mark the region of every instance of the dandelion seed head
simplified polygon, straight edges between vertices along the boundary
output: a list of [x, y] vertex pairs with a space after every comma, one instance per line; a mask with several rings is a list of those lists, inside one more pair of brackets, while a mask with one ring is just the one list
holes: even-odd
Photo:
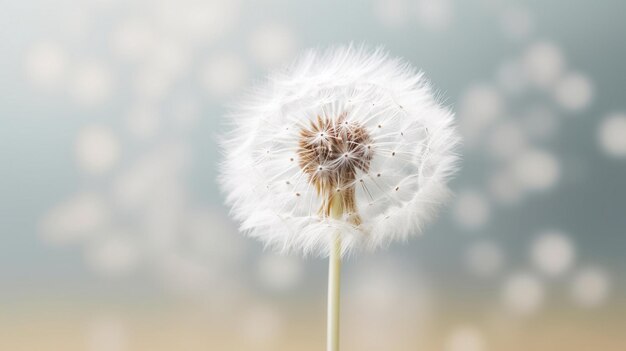
[[[324, 256], [328, 254], [331, 238], [338, 232], [341, 237], [343, 254], [356, 249], [375, 249], [418, 233], [448, 196], [447, 180], [455, 171], [457, 158], [455, 148], [459, 140], [451, 111], [439, 104], [425, 76], [400, 59], [391, 58], [381, 50], [372, 51], [347, 45], [322, 52], [311, 50], [302, 55], [294, 64], [272, 74], [265, 83], [251, 92], [230, 115], [232, 128], [222, 141], [224, 156], [220, 179], [233, 215], [240, 223], [243, 231], [282, 251], [296, 251]], [[339, 215], [331, 213], [331, 207], [340, 208]]]

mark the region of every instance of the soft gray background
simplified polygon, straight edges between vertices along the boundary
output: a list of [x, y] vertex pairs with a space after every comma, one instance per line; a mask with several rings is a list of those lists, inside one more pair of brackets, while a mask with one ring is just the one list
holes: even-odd
[[[611, 306], [623, 306], [626, 263], [626, 155], [612, 156], [602, 147], [600, 128], [608, 116], [626, 112], [626, 40], [625, 1], [445, 1], [443, 7], [436, 1], [319, 1], [303, 2], [272, 0], [243, 2], [50, 1], [5, 1], [0, 18], [0, 307], [34, 299], [52, 300], [72, 297], [96, 301], [133, 301], [165, 296], [212, 296], [223, 285], [246, 293], [245, 301], [268, 300], [275, 304], [323, 302], [326, 270], [323, 259], [278, 258], [264, 252], [260, 243], [240, 238], [227, 218], [216, 180], [219, 157], [215, 139], [222, 128], [221, 118], [245, 87], [262, 78], [268, 70], [292, 59], [300, 49], [352, 42], [380, 46], [422, 68], [458, 116], [463, 133], [476, 122], [471, 117], [495, 110], [479, 138], [468, 135], [463, 148], [462, 170], [452, 184], [457, 196], [423, 236], [384, 252], [351, 258], [346, 264], [347, 290], [358, 286], [357, 276], [372, 267], [392, 267], [427, 287], [437, 306], [476, 303], [472, 310], [515, 309], [515, 303], [506, 302], [506, 285], [519, 271], [529, 275], [546, 292], [529, 314], [560, 307], [571, 313], [588, 313], [579, 300], [569, 298], [577, 274], [589, 268], [599, 271], [606, 288], [592, 305], [610, 314]], [[539, 87], [527, 82], [527, 57], [544, 42], [564, 57], [556, 82], [570, 72], [581, 72], [592, 90], [589, 101], [569, 110], [553, 98], [555, 86]], [[529, 162], [523, 167], [547, 183], [535, 190], [521, 189], [513, 199], [503, 199], [490, 189], [490, 177], [535, 148], [544, 152], [558, 172], [552, 181], [545, 164]], [[524, 137], [523, 118], [534, 107], [548, 111], [549, 120], [538, 119], [539, 126], [557, 126], [543, 138], [532, 139], [502, 159], [492, 156], [495, 147], [489, 142], [500, 125], [511, 122]], [[559, 274], [547, 275], [531, 259], [532, 244], [546, 230], [560, 230], [576, 253]], [[114, 186], [155, 153], [148, 175], [183, 160], [183, 165], [161, 180], [149, 184], [134, 210], [124, 210]], [[94, 194], [111, 216], [106, 221], [83, 224], [79, 205], [62, 207], [86, 191]], [[481, 275], [467, 258], [468, 250], [481, 242], [496, 249], [502, 260], [485, 263], [487, 272]], [[181, 234], [192, 219], [203, 218], [191, 236], [206, 233], [208, 244], [196, 246]], [[106, 143], [82, 144], [77, 141], [93, 127], [118, 147]], [[506, 62], [519, 63], [519, 77], [503, 82], [498, 73]], [[140, 106], [148, 110], [133, 127], [132, 111]], [[429, 3], [442, 10], [443, 18], [424, 12]], [[506, 91], [506, 82], [523, 85], [520, 91]], [[93, 61], [97, 72], [80, 70]], [[89, 167], [90, 161], [105, 164], [96, 171]], [[173, 157], [162, 149], [174, 145]], [[60, 65], [48, 67], [60, 55]], [[550, 257], [562, 254], [558, 245]]]

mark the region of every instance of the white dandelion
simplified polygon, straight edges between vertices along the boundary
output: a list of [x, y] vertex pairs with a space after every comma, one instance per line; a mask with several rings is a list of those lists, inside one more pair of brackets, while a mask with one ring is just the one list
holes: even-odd
[[426, 78], [403, 60], [389, 57], [383, 50], [370, 51], [349, 46], [330, 49], [322, 53], [312, 50], [306, 52], [293, 64], [271, 75], [265, 83], [253, 91], [230, 116], [232, 129], [222, 142], [224, 157], [221, 173], [221, 181], [234, 217], [241, 223], [240, 230], [283, 252], [290, 251], [330, 257], [328, 350], [338, 350], [339, 276], [341, 257], [351, 252], [376, 249], [417, 234], [449, 195], [447, 181], [456, 169], [455, 148], [459, 141], [452, 112], [440, 104]]

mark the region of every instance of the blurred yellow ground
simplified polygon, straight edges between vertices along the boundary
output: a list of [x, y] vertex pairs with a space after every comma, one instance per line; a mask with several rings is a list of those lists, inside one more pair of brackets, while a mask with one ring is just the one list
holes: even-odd
[[[239, 350], [308, 351], [324, 350], [324, 310], [313, 306], [308, 310], [292, 311], [278, 333], [261, 320], [249, 326], [215, 322], [217, 316], [209, 316], [203, 309], [188, 305], [169, 304], [161, 309], [155, 305], [136, 308], [125, 306], [104, 306], [96, 304], [80, 303], [72, 307], [71, 303], [35, 303], [3, 306], [0, 318], [0, 350], [23, 351], [161, 351]], [[599, 350], [606, 351], [626, 351], [626, 336], [623, 323], [618, 316], [624, 312], [624, 307], [601, 313], [589, 313], [586, 319], [561, 313], [552, 315], [543, 315], [524, 320], [482, 323], [481, 331], [484, 339], [484, 350], [521, 351], [552, 351], [556, 350], [583, 351]], [[446, 315], [433, 318], [426, 331], [404, 332], [404, 340], [393, 340], [387, 350], [449, 350], [449, 336], [451, 321], [459, 320], [458, 316]], [[381, 346], [372, 344], [366, 340], [377, 342], [393, 339], [377, 330], [356, 330], [355, 325], [343, 325], [343, 350], [379, 350]], [[466, 348], [458, 347], [453, 351], [475, 351], [470, 341]]]

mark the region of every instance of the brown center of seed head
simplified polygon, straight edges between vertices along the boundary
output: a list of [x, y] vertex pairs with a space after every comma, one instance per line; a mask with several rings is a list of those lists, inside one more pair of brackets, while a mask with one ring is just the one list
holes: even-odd
[[361, 221], [356, 209], [355, 188], [357, 171], [368, 172], [373, 153], [372, 140], [367, 131], [361, 124], [349, 121], [345, 112], [334, 119], [319, 116], [311, 122], [309, 127], [304, 127], [300, 132], [298, 154], [300, 167], [308, 176], [309, 182], [316, 187], [318, 195], [322, 197], [322, 204], [318, 214], [324, 217], [331, 217], [331, 206], [341, 205], [341, 213], [346, 214], [350, 222], [355, 225], [359, 225]]

